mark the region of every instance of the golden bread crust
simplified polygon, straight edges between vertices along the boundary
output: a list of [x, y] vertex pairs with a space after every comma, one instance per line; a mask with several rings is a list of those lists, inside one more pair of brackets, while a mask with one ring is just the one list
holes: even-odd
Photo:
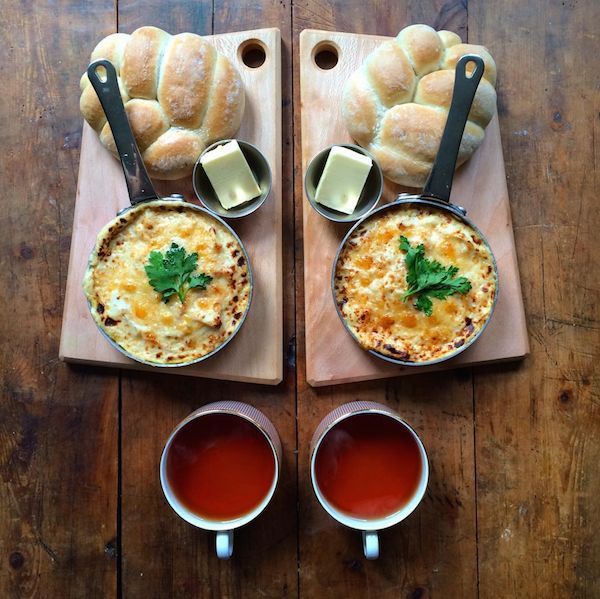
[[342, 101], [342, 112], [348, 131], [354, 140], [380, 160], [384, 175], [396, 183], [413, 187], [422, 187], [432, 166], [446, 121], [453, 90], [456, 63], [464, 54], [475, 54], [484, 58], [485, 72], [477, 90], [461, 146], [458, 165], [467, 160], [482, 142], [485, 128], [494, 115], [496, 103], [496, 66], [486, 47], [462, 43], [455, 33], [444, 31], [437, 32], [427, 25], [413, 25], [402, 30], [397, 37], [382, 44], [367, 57], [362, 66], [347, 80]]
[[[239, 128], [244, 110], [245, 98], [242, 81], [237, 70], [227, 58], [219, 54], [211, 44], [197, 34], [185, 33], [173, 36], [155, 27], [142, 27], [130, 34], [113, 34], [101, 40], [92, 53], [91, 59], [108, 58], [115, 67], [123, 101], [130, 120], [131, 127], [151, 177], [159, 179], [178, 179], [190, 175], [200, 153], [210, 144], [217, 140], [232, 137]], [[103, 144], [116, 156], [114, 141], [101, 106], [86, 74], [80, 80], [81, 91], [80, 108], [85, 119], [99, 135]], [[193, 159], [189, 154], [193, 148]]]

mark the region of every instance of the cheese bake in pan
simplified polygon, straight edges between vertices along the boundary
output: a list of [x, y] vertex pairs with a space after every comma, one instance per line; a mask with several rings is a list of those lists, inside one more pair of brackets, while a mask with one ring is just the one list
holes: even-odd
[[[235, 232], [219, 217], [196, 205], [183, 201], [183, 196], [159, 198], [152, 185], [130, 128], [120, 96], [115, 69], [109, 60], [98, 60], [88, 66], [88, 77], [98, 96], [112, 130], [121, 161], [132, 205], [122, 211], [99, 233], [84, 277], [83, 286], [92, 316], [101, 331], [119, 351], [140, 362], [156, 366], [183, 366], [204, 360], [224, 347], [239, 330], [250, 307], [252, 291], [252, 275], [247, 253]], [[101, 81], [98, 71], [103, 69], [107, 76]]]
[[[99, 235], [84, 280], [84, 288], [94, 320], [107, 336], [130, 355], [148, 362], [166, 364], [189, 363], [211, 354], [231, 337], [240, 325], [250, 301], [250, 276], [247, 259], [239, 240], [224, 223], [218, 221], [208, 213], [182, 201], [160, 200], [136, 205], [107, 225]], [[149, 283], [145, 265], [151, 252], [156, 251], [165, 256], [174, 243], [188, 254], [196, 253], [197, 269], [212, 279], [203, 289], [189, 289], [183, 302], [174, 297], [165, 302]]]
[[[478, 233], [455, 215], [441, 210], [433, 205], [402, 205], [393, 210], [380, 211], [358, 226], [347, 239], [337, 261], [334, 284], [336, 302], [346, 324], [363, 348], [374, 351], [391, 358], [418, 363], [436, 360], [468, 344], [487, 321], [494, 305], [496, 290], [494, 262], [491, 252]], [[451, 262], [469, 282], [472, 288], [465, 294], [453, 294], [434, 306], [430, 315], [415, 308], [412, 302], [403, 301], [407, 269], [398, 241], [402, 235], [415, 245], [423, 244], [427, 256], [442, 264]]]
[[[385, 360], [404, 365], [423, 365], [443, 361], [463, 351], [477, 339], [489, 321], [497, 299], [498, 275], [493, 253], [480, 231], [466, 218], [464, 209], [449, 203], [451, 186], [461, 140], [471, 105], [485, 67], [483, 59], [475, 55], [465, 55], [457, 62], [453, 95], [449, 113], [436, 159], [421, 195], [402, 194], [393, 202], [372, 212], [354, 225], [343, 239], [335, 259], [332, 275], [332, 289], [337, 312], [347, 330], [364, 349]], [[467, 74], [467, 64], [474, 65]]]

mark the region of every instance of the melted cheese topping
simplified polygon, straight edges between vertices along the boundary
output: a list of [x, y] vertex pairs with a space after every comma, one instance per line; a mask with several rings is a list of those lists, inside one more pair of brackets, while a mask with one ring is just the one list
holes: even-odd
[[[404, 361], [421, 363], [439, 359], [455, 352], [478, 333], [490, 317], [496, 292], [496, 276], [493, 259], [488, 247], [474, 229], [449, 213], [435, 208], [403, 204], [375, 215], [359, 226], [345, 242], [335, 268], [335, 298], [342, 317], [353, 334], [364, 348]], [[454, 294], [443, 300], [432, 298], [433, 312], [430, 318], [414, 307], [415, 296], [403, 303], [402, 298], [408, 287], [406, 280], [405, 253], [399, 249], [400, 235], [407, 237], [412, 246], [424, 244], [426, 258], [439, 261], [445, 266], [453, 265], [459, 268], [458, 276], [466, 276], [472, 287], [466, 295]]]
[[[107, 335], [134, 358], [161, 364], [180, 364], [196, 360], [215, 350], [237, 331], [249, 305], [250, 296], [249, 269], [245, 253], [237, 239], [221, 222], [183, 202], [168, 200], [139, 205], [109, 223], [100, 233], [86, 272], [83, 285], [94, 319]], [[214, 278], [204, 290], [190, 289], [183, 305], [175, 295], [165, 304], [150, 284], [144, 267], [152, 250], [166, 252], [173, 241], [184, 248], [187, 253], [198, 252], [196, 273], [206, 273]]]

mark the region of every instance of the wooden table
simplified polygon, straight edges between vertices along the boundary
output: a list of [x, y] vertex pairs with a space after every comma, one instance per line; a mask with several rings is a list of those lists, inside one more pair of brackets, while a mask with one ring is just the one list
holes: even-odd
[[[485, 597], [600, 597], [600, 403], [597, 368], [600, 320], [598, 290], [600, 221], [597, 196], [600, 128], [598, 78], [600, 3], [594, 0], [551, 2], [435, 0], [373, 2], [260, 0], [250, 3], [214, 0], [179, 2], [115, 0], [3, 3], [3, 48], [1, 105], [3, 208], [0, 214], [1, 348], [0, 461], [0, 597], [305, 597], [440, 598]], [[277, 388], [68, 366], [57, 359], [81, 131], [78, 79], [97, 40], [116, 30], [128, 32], [149, 23], [173, 32], [188, 30], [206, 34], [268, 26], [280, 27], [283, 40], [285, 379]], [[298, 34], [306, 27], [390, 35], [414, 21], [449, 29], [489, 47], [499, 66], [499, 112], [532, 353], [520, 363], [316, 390], [306, 384], [303, 330]], [[164, 439], [175, 423], [200, 404], [224, 398], [242, 399], [259, 407], [275, 422], [284, 443], [285, 462], [280, 489], [264, 515], [238, 533], [233, 561], [219, 562], [213, 552], [214, 537], [181, 522], [164, 502], [156, 471]], [[319, 507], [309, 486], [308, 443], [315, 425], [334, 406], [355, 398], [380, 400], [399, 410], [418, 429], [430, 453], [432, 473], [424, 504], [407, 522], [382, 533], [382, 558], [373, 563], [363, 560], [358, 534], [336, 524]]]

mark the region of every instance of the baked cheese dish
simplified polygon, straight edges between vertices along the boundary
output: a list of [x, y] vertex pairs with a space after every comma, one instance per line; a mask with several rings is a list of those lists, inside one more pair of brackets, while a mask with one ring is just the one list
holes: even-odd
[[[251, 294], [250, 272], [246, 255], [239, 241], [226, 226], [208, 214], [180, 201], [162, 200], [138, 205], [110, 222], [101, 232], [90, 258], [83, 284], [93, 318], [102, 330], [127, 353], [137, 359], [158, 364], [182, 364], [197, 360], [216, 350], [237, 331], [249, 306]], [[197, 272], [207, 274], [211, 279], [204, 289], [190, 289], [182, 303], [176, 295], [165, 301], [150, 284], [145, 268], [151, 251], [166, 252], [173, 244], [183, 247], [188, 254], [197, 253]]]
[[[340, 252], [334, 274], [334, 294], [341, 317], [362, 347], [401, 361], [420, 363], [441, 359], [457, 351], [475, 337], [491, 316], [497, 287], [494, 259], [487, 245], [473, 228], [448, 212], [431, 207], [412, 204], [402, 204], [375, 214], [357, 227], [348, 238]], [[430, 316], [416, 308], [413, 300], [403, 301], [408, 288], [405, 254], [400, 247], [400, 236], [406, 237], [413, 246], [424, 244], [426, 258], [459, 268], [457, 273], [470, 281], [470, 290], [463, 294], [457, 293], [442, 299], [433, 299], [433, 309]]]

